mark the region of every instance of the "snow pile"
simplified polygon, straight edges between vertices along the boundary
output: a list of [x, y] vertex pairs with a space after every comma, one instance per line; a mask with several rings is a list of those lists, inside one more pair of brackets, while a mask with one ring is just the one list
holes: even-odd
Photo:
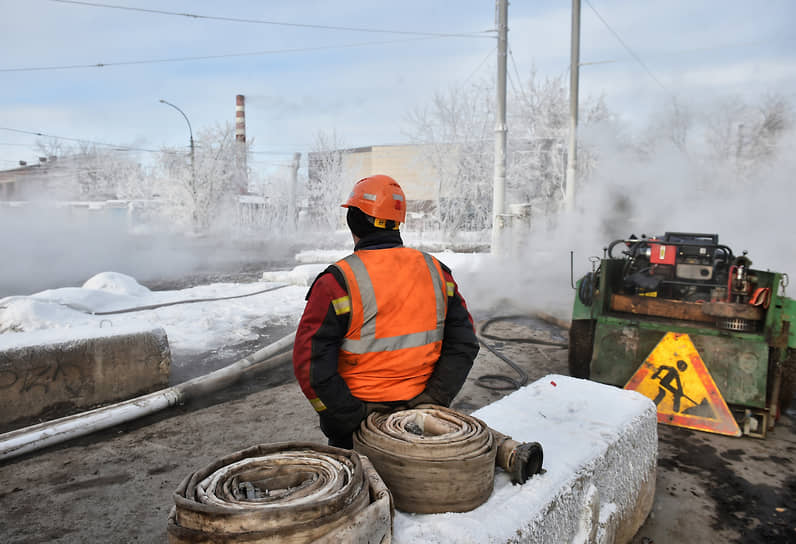
[[133, 278], [124, 274], [113, 272], [104, 272], [94, 276], [85, 282], [82, 287], [84, 289], [92, 289], [122, 295], [126, 295], [136, 297], [141, 297], [149, 295], [152, 292], [147, 288], [141, 285]]
[[395, 543], [422, 542], [432, 544], [452, 543], [561, 542], [613, 542], [615, 536], [636, 530], [652, 505], [648, 486], [653, 485], [657, 453], [657, 423], [655, 405], [642, 395], [593, 382], [557, 375], [550, 375], [472, 414], [495, 429], [520, 441], [538, 441], [544, 448], [544, 473], [533, 477], [523, 485], [512, 485], [504, 471], [497, 470], [494, 490], [489, 500], [471, 512], [425, 515], [395, 514]]
[[21, 297], [0, 298], [0, 335], [5, 336], [6, 333], [21, 333], [27, 331], [68, 327], [87, 323], [85, 316], [80, 310], [73, 309], [65, 305], [39, 300], [33, 297]]
[[[303, 310], [306, 288], [286, 286], [271, 282], [244, 284], [216, 283], [182, 290], [152, 292], [127, 275], [106, 272], [88, 279], [82, 288], [65, 288], [48, 290], [29, 296], [8, 297], [0, 301], [0, 334], [33, 333], [40, 334], [49, 329], [62, 329], [141, 326], [146, 328], [162, 327], [167, 333], [173, 357], [215, 350], [259, 338], [261, 329], [268, 327], [295, 327]], [[190, 302], [180, 304], [111, 315], [94, 315], [93, 313], [110, 312], [174, 302]], [[233, 299], [190, 303], [193, 300], [245, 295], [273, 288], [278, 289], [250, 296]]]
[[263, 272], [261, 279], [264, 281], [285, 283], [298, 286], [310, 286], [319, 273], [327, 268], [328, 264], [307, 264], [300, 265], [291, 270], [281, 271]]
[[299, 252], [295, 256], [295, 262], [303, 264], [331, 264], [345, 257], [353, 251], [350, 249], [337, 249], [333, 250], [308, 250]]

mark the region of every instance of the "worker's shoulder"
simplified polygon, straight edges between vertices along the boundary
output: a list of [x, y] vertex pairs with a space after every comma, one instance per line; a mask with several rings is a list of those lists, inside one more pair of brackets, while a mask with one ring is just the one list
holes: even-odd
[[333, 292], [339, 289], [345, 290], [346, 288], [345, 280], [340, 270], [335, 264], [330, 265], [317, 275], [310, 287], [305, 298], [307, 301], [314, 292], [312, 291], [322, 287], [329, 292]]

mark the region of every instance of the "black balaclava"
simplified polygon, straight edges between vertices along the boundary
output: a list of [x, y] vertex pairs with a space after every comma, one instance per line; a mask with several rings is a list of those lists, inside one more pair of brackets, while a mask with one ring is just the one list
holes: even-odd
[[[376, 227], [368, 216], [358, 208], [352, 206], [348, 208], [346, 219], [349, 227], [352, 233], [361, 239], [370, 234], [383, 232], [387, 229]], [[394, 225], [393, 221], [388, 221], [388, 226]]]

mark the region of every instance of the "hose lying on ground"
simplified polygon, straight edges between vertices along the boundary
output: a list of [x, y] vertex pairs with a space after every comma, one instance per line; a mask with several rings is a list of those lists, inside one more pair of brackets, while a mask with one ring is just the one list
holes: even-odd
[[[99, 316], [120, 314], [148, 310], [177, 305], [228, 300], [253, 296], [280, 289], [288, 286], [285, 284], [239, 295], [235, 295], [219, 297], [188, 299], [161, 303], [115, 310], [111, 311], [97, 312], [88, 311], [90, 314]], [[87, 311], [82, 308], [73, 307], [73, 309], [79, 309], [82, 311]]]
[[393, 512], [390, 493], [369, 461], [354, 451], [307, 443], [278, 443], [255, 446], [220, 459], [187, 476], [174, 493], [175, 506], [170, 512], [167, 527], [169, 542], [173, 544], [204, 542], [248, 542], [283, 544], [361, 542], [390, 543]]
[[0, 460], [3, 460], [136, 419], [221, 389], [234, 383], [247, 373], [276, 367], [288, 363], [292, 357], [290, 350], [294, 344], [295, 332], [230, 365], [207, 374], [168, 388], [111, 405], [16, 430], [0, 435]]
[[[475, 382], [480, 387], [498, 391], [519, 389], [527, 384], [529, 377], [527, 373], [513, 361], [504, 355], [483, 339], [488, 339], [505, 342], [516, 342], [563, 348], [567, 348], [569, 344], [526, 337], [503, 337], [490, 334], [484, 331], [495, 322], [532, 318], [528, 315], [510, 315], [495, 317], [488, 319], [481, 324], [477, 336], [480, 344], [508, 365], [518, 374], [518, 379], [502, 374], [487, 374], [478, 377]], [[537, 313], [537, 317], [565, 329], [568, 328], [565, 323], [547, 314]]]

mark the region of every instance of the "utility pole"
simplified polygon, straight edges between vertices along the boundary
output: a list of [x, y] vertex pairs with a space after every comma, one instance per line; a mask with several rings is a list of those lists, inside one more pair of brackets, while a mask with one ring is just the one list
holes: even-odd
[[580, 17], [581, 0], [572, 0], [571, 45], [570, 76], [570, 124], [564, 202], [566, 210], [572, 210], [574, 206], [575, 183], [577, 162], [577, 141], [579, 78], [579, 63]]
[[297, 224], [296, 219], [296, 203], [297, 185], [298, 171], [300, 163], [301, 153], [297, 152], [294, 155], [291, 165], [291, 175], [288, 199], [288, 207], [287, 211], [288, 215], [288, 221], [287, 223], [291, 231], [295, 231]]
[[497, 0], [496, 7], [496, 13], [498, 37], [496, 116], [493, 194], [493, 220], [491, 252], [497, 256], [503, 252], [502, 243], [505, 215], [506, 152], [507, 138], [506, 109], [506, 88], [507, 34], [508, 30], [507, 23], [508, 0]]

